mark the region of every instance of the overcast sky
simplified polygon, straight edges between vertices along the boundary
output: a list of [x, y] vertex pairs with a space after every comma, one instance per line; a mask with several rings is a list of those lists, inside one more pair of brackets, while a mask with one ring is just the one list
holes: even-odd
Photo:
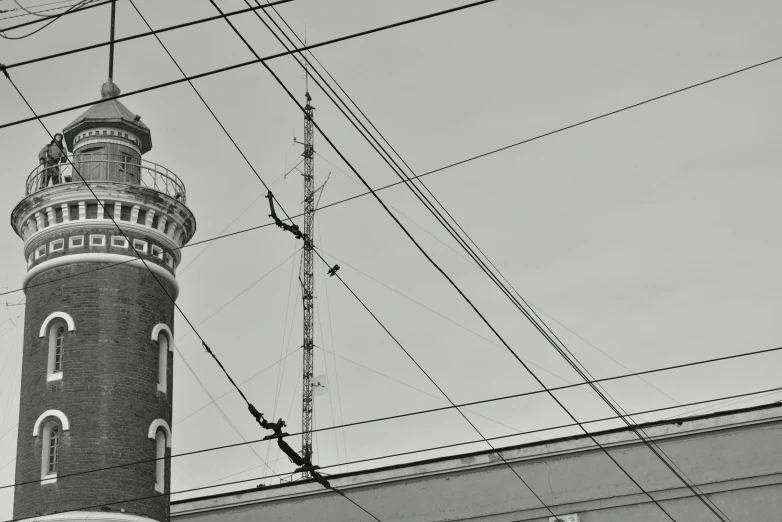
[[[601, 377], [778, 346], [782, 335], [779, 225], [782, 159], [779, 151], [782, 62], [778, 62], [424, 178], [427, 186], [588, 369]], [[316, 55], [418, 174], [782, 54], [778, 22], [782, 6], [774, 1], [586, 2], [500, 0], [487, 5], [316, 50]], [[318, 213], [316, 244], [354, 290], [454, 401], [462, 402], [539, 389], [536, 384], [372, 198], [364, 197]], [[271, 417], [285, 417], [291, 431], [300, 431], [301, 304], [297, 279], [300, 244], [275, 226], [183, 250], [178, 303], [239, 383], [269, 368], [242, 387], [252, 402]], [[336, 279], [327, 277], [317, 261], [315, 375], [328, 374], [328, 394], [316, 398], [316, 428], [446, 405], [434, 387]], [[152, 130], [154, 149], [144, 157], [173, 171], [186, 183], [188, 204], [199, 223], [193, 242], [269, 221], [264, 188], [188, 85], [182, 84], [122, 99]], [[263, 67], [255, 65], [195, 81], [201, 93], [290, 214], [301, 209], [302, 176], [279, 176], [302, 153], [292, 137], [302, 138], [302, 114]], [[379, 193], [407, 228], [549, 387], [579, 380], [575, 374], [402, 185]], [[778, 386], [779, 355], [771, 354], [610, 383], [605, 387], [627, 411], [639, 411]], [[176, 318], [173, 453], [242, 441], [214, 405], [210, 401], [182, 357], [214, 397], [230, 392], [231, 386], [181, 318]], [[480, 438], [455, 411], [320, 433], [315, 438], [316, 462], [328, 465]], [[277, 8], [292, 26], [312, 43], [466, 3], [454, 0], [297, 0]], [[45, 112], [97, 99], [108, 70], [106, 48], [9, 71], [36, 111]], [[242, 485], [203, 491], [199, 495], [255, 486], [268, 471], [260, 458], [281, 474], [294, 468], [269, 442], [243, 447], [173, 459], [172, 491], [220, 481], [260, 478]], [[0, 307], [0, 485], [13, 484], [19, 398], [23, 306]], [[253, 58], [224, 20], [163, 34], [162, 39], [189, 75]], [[6, 64], [106, 40], [109, 10], [103, 7], [65, 18], [29, 39], [0, 42], [0, 61]], [[37, 121], [0, 130], [0, 208], [7, 216], [24, 194], [24, 183], [48, 137]], [[474, 407], [470, 417], [486, 437], [568, 423], [570, 419], [544, 395]], [[319, 125], [374, 188], [398, 180], [317, 87], [310, 85]], [[181, 77], [154, 37], [117, 45], [114, 80], [124, 92]], [[331, 175], [322, 195], [321, 206], [364, 191], [320, 134], [316, 134], [316, 186]], [[155, 29], [217, 14], [207, 0], [133, 0]], [[26, 270], [21, 241], [7, 225], [0, 229], [0, 286], [17, 289]], [[235, 392], [217, 402], [246, 440], [264, 436]], [[262, 57], [282, 49], [256, 17], [243, 14], [235, 23]], [[607, 407], [582, 389], [558, 395], [581, 421], [611, 415]], [[0, 123], [31, 115], [8, 82], [0, 78]], [[292, 57], [269, 63], [301, 101], [305, 82]], [[127, 0], [117, 5], [117, 37], [147, 30]], [[477, 444], [402, 458], [406, 461], [488, 448]], [[54, 133], [81, 113], [84, 108], [44, 120]], [[12, 518], [12, 488], [0, 490], [0, 519]], [[391, 459], [348, 467], [351, 471], [401, 461]], [[224, 11], [247, 7], [241, 0], [222, 1]], [[647, 421], [687, 412], [681, 409], [642, 417]], [[533, 442], [530, 436], [503, 439], [502, 444]], [[778, 400], [776, 395], [738, 404], [744, 406]], [[19, 292], [1, 298], [14, 305], [25, 297]], [[536, 435], [545, 438], [578, 432], [559, 430]], [[0, 10], [14, 7], [12, 0], [0, 0]]]

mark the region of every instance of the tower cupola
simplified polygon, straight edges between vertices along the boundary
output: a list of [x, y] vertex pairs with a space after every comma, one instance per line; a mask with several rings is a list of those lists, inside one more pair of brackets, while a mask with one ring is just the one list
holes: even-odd
[[67, 126], [64, 130], [64, 138], [68, 149], [76, 153], [85, 147], [90, 147], [96, 143], [112, 143], [133, 149], [140, 156], [151, 150], [152, 146], [150, 129], [141, 120], [141, 116], [133, 113], [120, 100], [112, 98], [121, 94], [119, 87], [112, 81], [108, 81], [101, 86], [101, 97], [103, 101], [91, 107]]

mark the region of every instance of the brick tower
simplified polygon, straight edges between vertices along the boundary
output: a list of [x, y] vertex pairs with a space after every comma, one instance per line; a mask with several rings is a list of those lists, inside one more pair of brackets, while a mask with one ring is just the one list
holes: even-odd
[[[15, 493], [14, 517], [55, 521], [128, 522], [169, 521], [169, 497], [159, 494], [170, 492], [170, 461], [162, 460], [101, 471], [86, 472], [170, 455], [171, 440], [173, 337], [174, 304], [179, 289], [174, 273], [181, 258], [179, 248], [193, 238], [196, 219], [186, 205], [185, 187], [179, 178], [162, 166], [141, 159], [152, 147], [150, 129], [118, 100], [105, 99], [120, 93], [114, 82], [107, 82], [101, 89], [103, 101], [91, 107], [64, 130], [64, 141], [72, 154], [68, 163], [47, 162], [34, 169], [27, 179], [25, 196], [12, 211], [11, 226], [24, 242], [26, 308], [16, 474]], [[128, 240], [119, 233], [110, 216], [119, 224]], [[87, 186], [101, 199], [102, 209]]]

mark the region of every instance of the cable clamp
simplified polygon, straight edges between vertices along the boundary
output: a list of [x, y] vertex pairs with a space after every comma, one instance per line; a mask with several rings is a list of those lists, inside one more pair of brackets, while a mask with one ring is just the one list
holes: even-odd
[[10, 76], [7, 71], [7, 67], [4, 64], [0, 63], [0, 71], [4, 74], [6, 78], [10, 80]]
[[275, 224], [280, 228], [286, 231], [290, 232], [298, 239], [305, 239], [305, 243], [307, 241], [306, 237], [296, 224], [288, 224], [283, 222], [277, 215], [274, 206], [273, 199], [273, 195], [270, 190], [267, 195], [267, 199], [269, 200], [271, 214], [268, 216], [273, 219]]

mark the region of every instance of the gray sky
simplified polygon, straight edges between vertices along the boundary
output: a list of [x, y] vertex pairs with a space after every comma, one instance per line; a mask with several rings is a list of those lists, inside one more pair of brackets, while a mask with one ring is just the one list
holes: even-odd
[[[776, 239], [782, 160], [778, 153], [781, 65], [777, 63], [424, 178], [429, 187], [525, 298], [572, 331], [542, 316], [595, 377], [628, 372], [594, 347], [633, 371], [779, 346], [782, 247]], [[423, 172], [782, 54], [779, 2], [556, 2], [501, 0], [496, 3], [320, 49], [315, 53], [417, 173]], [[463, 402], [536, 389], [536, 385], [374, 201], [366, 197], [319, 212], [317, 243], [326, 258], [339, 261], [344, 278], [454, 401]], [[219, 241], [186, 249], [178, 275], [182, 290], [178, 303], [238, 382], [291, 355], [242, 387], [262, 412], [287, 418], [291, 432], [300, 428], [301, 304], [297, 294], [298, 246], [289, 235], [270, 227]], [[316, 351], [316, 374], [328, 373], [330, 393], [315, 400], [317, 428], [444, 405], [434, 388], [334, 277], [326, 279], [318, 262], [316, 344], [339, 357]], [[269, 222], [264, 189], [186, 83], [123, 99], [152, 129], [154, 149], [144, 158], [164, 165], [182, 178], [199, 225], [194, 241], [216, 236], [249, 206], [229, 231]], [[198, 88], [268, 184], [302, 153], [291, 137], [302, 138], [302, 115], [259, 64], [196, 81]], [[547, 386], [578, 380], [560, 357], [470, 262], [403, 185], [380, 193], [422, 245], [459, 284], [521, 357], [528, 359]], [[605, 388], [630, 412], [778, 386], [776, 354], [647, 376], [656, 389], [638, 379], [611, 383]], [[455, 411], [317, 434], [316, 461], [327, 465], [479, 438]], [[277, 8], [295, 29], [315, 42], [465, 3], [454, 1], [298, 0]], [[107, 50], [101, 49], [10, 71], [36, 111], [44, 112], [96, 99], [107, 72]], [[174, 454], [241, 441], [213, 405], [177, 423], [210, 401], [178, 354], [175, 359]], [[0, 458], [0, 485], [13, 483], [16, 439], [23, 307], [0, 307], [0, 330]], [[192, 74], [253, 58], [222, 20], [162, 36], [187, 73]], [[108, 7], [65, 18], [35, 36], [19, 41], [0, 40], [0, 60], [6, 64], [107, 39]], [[173, 490], [269, 474], [248, 447], [173, 459]], [[3, 187], [0, 206], [8, 216], [24, 192], [24, 181], [48, 137], [37, 122], [0, 130]], [[549, 398], [538, 396], [475, 407], [471, 416], [486, 437], [569, 422]], [[311, 87], [318, 123], [373, 187], [395, 182], [395, 176], [316, 87]], [[117, 45], [114, 79], [125, 92], [180, 77], [154, 37]], [[213, 397], [229, 391], [230, 385], [180, 317], [176, 319], [177, 346]], [[364, 191], [319, 134], [316, 163], [316, 185], [332, 173], [320, 203], [326, 204]], [[216, 14], [209, 1], [136, 1], [155, 29]], [[25, 270], [21, 241], [7, 225], [0, 229], [0, 285], [18, 289]], [[581, 421], [609, 415], [608, 407], [581, 390], [558, 395]], [[247, 440], [264, 436], [234, 392], [218, 403]], [[235, 21], [261, 56], [281, 49], [252, 14]], [[0, 122], [31, 115], [7, 81], [0, 79]], [[272, 189], [291, 214], [301, 206], [301, 176], [276, 180]], [[118, 2], [118, 37], [147, 30], [127, 1]], [[301, 100], [305, 81], [290, 57], [271, 64]], [[268, 442], [255, 449], [279, 473], [294, 469]], [[12, 518], [12, 489], [0, 490], [0, 519]], [[60, 130], [83, 110], [46, 119], [51, 132]], [[211, 314], [273, 269], [271, 273], [218, 313]], [[241, 9], [243, 1], [220, 1], [225, 10]], [[448, 451], [458, 453], [487, 448], [478, 444]], [[539, 435], [544, 438], [576, 432], [560, 429]], [[505, 440], [507, 444], [533, 441], [524, 436]], [[209, 492], [254, 486], [259, 480]], [[18, 293], [6, 297], [11, 304], [24, 298]], [[777, 400], [773, 395], [741, 406]]]

